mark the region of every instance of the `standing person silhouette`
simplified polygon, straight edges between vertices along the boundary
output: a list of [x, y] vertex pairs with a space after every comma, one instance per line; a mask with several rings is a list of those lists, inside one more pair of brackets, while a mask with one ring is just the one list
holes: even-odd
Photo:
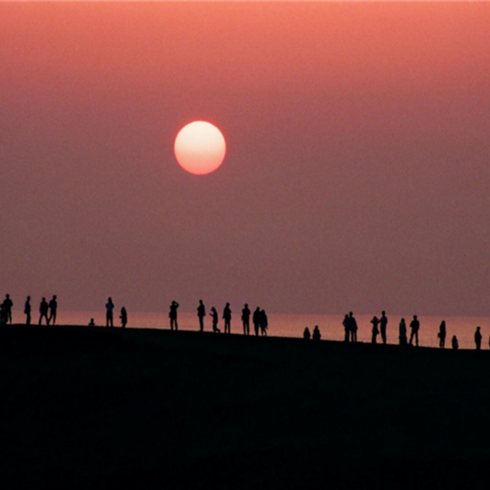
[[353, 342], [357, 342], [357, 332], [358, 328], [356, 320], [354, 316], [353, 317], [353, 312], [349, 312], [349, 329], [351, 336], [351, 341]]
[[46, 321], [46, 325], [49, 325], [48, 311], [49, 307], [47, 302], [46, 301], [45, 297], [43, 297], [39, 307], [40, 315], [39, 321], [39, 325], [41, 325], [42, 320], [44, 317]]
[[312, 336], [313, 340], [321, 340], [321, 333], [317, 324], [314, 328]]
[[114, 305], [111, 297], [109, 297], [107, 302], [105, 306], [106, 308], [106, 327], [113, 327], [113, 315]]
[[211, 315], [213, 332], [216, 333], [220, 333], [220, 331], [218, 328], [218, 313], [215, 307], [214, 306], [211, 308], [210, 315]]
[[386, 345], [387, 341], [386, 332], [388, 321], [385, 311], [382, 311], [382, 313], [381, 317], [379, 321], [380, 327], [380, 331], [383, 344]]
[[372, 344], [376, 344], [377, 342], [377, 335], [379, 334], [378, 325], [380, 322], [380, 321], [375, 315], [371, 321], [371, 322], [373, 326], [372, 329], [372, 341], [371, 339]]
[[7, 313], [4, 303], [3, 301], [0, 305], [0, 325], [5, 325], [7, 322]]
[[400, 321], [399, 326], [399, 343], [402, 347], [407, 345], [407, 331], [406, 324], [404, 319], [403, 317]]
[[440, 348], [444, 348], [445, 347], [446, 331], [446, 324], [444, 320], [443, 320], [440, 325], [438, 334], [439, 342], [439, 346]]
[[12, 324], [12, 309], [13, 303], [11, 299], [9, 294], [6, 294], [6, 296], [4, 302], [3, 302], [5, 314], [6, 314], [7, 320], [8, 323]]
[[262, 336], [267, 336], [268, 322], [268, 318], [266, 313], [264, 309], [261, 310], [260, 327]]
[[170, 320], [170, 327], [173, 331], [175, 326], [175, 331], [179, 330], [178, 329], [177, 314], [177, 310], [179, 306], [179, 305], [176, 301], [172, 301], [171, 305], [170, 306], [169, 316]]
[[199, 299], [199, 304], [197, 308], [197, 314], [199, 321], [200, 332], [203, 332], [204, 330], [204, 325], [203, 321], [205, 314], [206, 316], [205, 306], [203, 303], [202, 298], [200, 301]]
[[226, 305], [223, 311], [224, 327], [224, 332], [226, 335], [226, 333], [230, 334], [231, 332], [231, 313], [230, 304], [226, 302]]
[[128, 320], [127, 311], [125, 307], [123, 306], [121, 309], [120, 315], [121, 325], [122, 328], [125, 328], [127, 324]]
[[480, 326], [477, 326], [474, 336], [475, 343], [476, 347], [476, 350], [481, 350], [482, 335], [480, 331]]
[[49, 316], [49, 320], [52, 325], [55, 325], [57, 312], [57, 300], [56, 302], [57, 297], [55, 294], [52, 299], [50, 301], [48, 307], [49, 305], [49, 310], [50, 314]]
[[416, 342], [416, 346], [419, 346], [419, 342], [418, 333], [420, 327], [420, 323], [418, 319], [417, 320], [417, 315], [414, 315], [413, 318], [412, 322], [410, 323], [411, 333], [409, 343], [411, 345], [413, 345], [413, 339], [415, 338]]
[[261, 311], [259, 306], [257, 306], [257, 307], [253, 314], [253, 318], [254, 330], [256, 336], [258, 336], [261, 322]]
[[350, 332], [349, 325], [350, 323], [348, 314], [346, 314], [343, 319], [342, 324], [344, 327], [344, 340], [345, 342], [349, 342], [349, 336]]
[[305, 327], [303, 334], [303, 338], [306, 340], [309, 340], [311, 337], [311, 335], [308, 327]]
[[30, 325], [31, 323], [31, 306], [30, 301], [31, 297], [29, 296], [27, 296], [27, 297], [24, 308], [24, 312], [26, 315], [26, 325]]
[[250, 333], [250, 324], [249, 326], [251, 312], [249, 308], [247, 302], [242, 310], [242, 316], [241, 316], [243, 327], [243, 331], [244, 335], [249, 335]]

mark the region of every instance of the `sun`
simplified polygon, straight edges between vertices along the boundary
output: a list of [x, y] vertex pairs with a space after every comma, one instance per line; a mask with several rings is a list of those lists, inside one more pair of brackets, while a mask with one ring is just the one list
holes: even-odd
[[177, 135], [174, 145], [174, 151], [177, 161], [184, 170], [196, 175], [203, 175], [208, 174], [216, 170], [223, 162], [226, 152], [226, 143], [223, 135], [219, 129], [211, 123], [204, 121], [195, 121], [188, 124], [181, 129]]

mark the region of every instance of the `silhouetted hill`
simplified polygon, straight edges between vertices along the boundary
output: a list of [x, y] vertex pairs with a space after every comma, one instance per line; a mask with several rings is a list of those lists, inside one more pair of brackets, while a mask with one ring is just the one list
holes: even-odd
[[0, 481], [6, 489], [22, 484], [35, 488], [118, 488], [312, 488], [417, 488], [463, 485], [468, 488], [483, 487], [485, 480], [479, 480], [490, 455], [489, 394], [490, 352], [458, 351], [305, 341], [301, 339], [241, 337], [207, 333], [77, 327], [12, 326], [0, 330], [0, 404], [1, 440], [5, 453], [0, 464]]

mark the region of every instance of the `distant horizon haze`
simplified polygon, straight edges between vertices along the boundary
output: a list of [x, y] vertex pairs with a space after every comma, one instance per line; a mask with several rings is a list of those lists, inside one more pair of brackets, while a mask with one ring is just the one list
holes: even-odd
[[[220, 312], [229, 301], [236, 320], [245, 301], [274, 313], [336, 314], [405, 311], [420, 315], [490, 316], [490, 58], [490, 2], [296, 2], [120, 2], [0, 2], [0, 43], [3, 52], [0, 74], [0, 299], [8, 292], [19, 310], [28, 294], [35, 313], [42, 297], [58, 296], [60, 311], [101, 309], [109, 296], [132, 311], [165, 311], [175, 299], [184, 311], [193, 311], [200, 299]], [[197, 176], [185, 172], [175, 160], [173, 145], [178, 131], [190, 121], [202, 119], [218, 126], [226, 139], [226, 158], [221, 167], [209, 175]]]

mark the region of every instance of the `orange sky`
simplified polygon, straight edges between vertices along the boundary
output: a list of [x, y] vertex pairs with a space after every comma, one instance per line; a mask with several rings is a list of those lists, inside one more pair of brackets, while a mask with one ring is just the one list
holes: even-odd
[[[193, 310], [196, 299], [260, 303], [275, 311], [340, 313], [353, 308], [365, 313], [385, 307], [401, 313], [416, 308], [426, 313], [490, 314], [485, 293], [489, 286], [486, 258], [488, 248], [490, 91], [490, 4], [479, 3], [162, 3], [0, 3], [0, 38], [2, 65], [0, 72], [0, 173], [5, 253], [0, 261], [4, 287], [17, 298], [56, 293], [69, 308], [97, 309], [99, 299], [111, 294], [135, 310], [166, 309], [171, 299], [179, 299], [183, 309]], [[172, 158], [173, 139], [182, 125], [193, 119], [206, 119], [219, 125], [228, 141], [227, 159], [218, 172], [201, 180], [183, 173]]]

